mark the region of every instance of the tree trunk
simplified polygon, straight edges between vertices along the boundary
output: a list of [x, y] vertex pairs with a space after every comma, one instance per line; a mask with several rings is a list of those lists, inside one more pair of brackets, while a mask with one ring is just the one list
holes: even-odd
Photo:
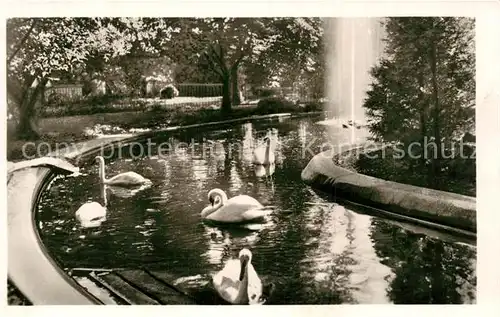
[[222, 100], [221, 111], [225, 113], [227, 113], [231, 112], [232, 103], [231, 102], [230, 76], [227, 73], [223, 75], [222, 82], [223, 85], [222, 90], [222, 95], [223, 93]]
[[236, 106], [241, 104], [240, 92], [239, 88], [238, 73], [238, 63], [231, 68], [231, 85], [232, 101], [232, 105]]
[[23, 95], [22, 101], [19, 105], [19, 122], [17, 128], [17, 137], [21, 139], [28, 140], [35, 140], [39, 138], [38, 125], [37, 127], [36, 108], [37, 102], [42, 95], [46, 84], [48, 80], [43, 78], [35, 88], [28, 88]]
[[430, 61], [431, 74], [432, 94], [432, 100], [434, 105], [433, 118], [433, 133], [436, 144], [437, 155], [433, 158], [432, 162], [433, 176], [434, 184], [436, 185], [440, 182], [438, 182], [440, 171], [441, 145], [440, 122], [440, 109], [438, 85], [437, 76], [437, 56], [436, 45], [435, 41], [431, 44]]
[[21, 112], [18, 125], [17, 128], [17, 138], [25, 140], [35, 140], [39, 138], [38, 127], [35, 120], [34, 116], [32, 116], [25, 112]]
[[427, 167], [426, 168], [426, 163], [427, 159], [424, 154], [425, 154], [424, 148], [423, 148], [427, 134], [427, 112], [428, 102], [426, 97], [422, 89], [424, 85], [423, 74], [419, 74], [418, 80], [419, 86], [419, 101], [421, 102], [419, 115], [420, 117], [420, 139], [421, 145], [420, 149], [421, 149], [420, 165], [421, 171], [425, 171]]
[[23, 99], [23, 103], [20, 105], [19, 112], [19, 122], [17, 128], [17, 137], [20, 139], [30, 140], [34, 140], [39, 138], [38, 128], [36, 123], [35, 114], [36, 97], [34, 92], [29, 91], [25, 94], [28, 95]]
[[[443, 244], [434, 242], [429, 242], [424, 249], [430, 256], [430, 263], [432, 263], [431, 267], [429, 267], [430, 274], [429, 275], [431, 287], [430, 292], [431, 299], [430, 303], [435, 304], [444, 304], [457, 303], [457, 301], [452, 298], [449, 298], [450, 292], [446, 292], [451, 288], [445, 287], [445, 285], [449, 285], [450, 281], [446, 281], [446, 275], [440, 272], [444, 265], [444, 261], [443, 256], [445, 252]], [[456, 294], [456, 292], [452, 291], [451, 294]]]

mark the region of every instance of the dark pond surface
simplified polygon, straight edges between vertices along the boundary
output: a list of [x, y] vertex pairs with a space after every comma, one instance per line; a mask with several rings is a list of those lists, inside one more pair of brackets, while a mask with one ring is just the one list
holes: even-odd
[[[214, 293], [211, 286], [211, 275], [222, 269], [226, 260], [236, 257], [241, 248], [248, 247], [253, 253], [253, 264], [264, 283], [273, 282], [276, 286], [266, 304], [400, 303], [475, 303], [476, 247], [436, 232], [364, 214], [354, 209], [335, 205], [335, 198], [315, 191], [301, 181], [300, 173], [312, 156], [307, 150], [303, 156], [303, 148], [313, 143], [312, 150], [317, 152], [321, 143], [329, 139], [343, 142], [352, 137], [343, 129], [326, 131], [324, 126], [315, 123], [322, 118], [299, 118], [233, 125], [210, 131], [193, 130], [155, 137], [150, 143], [169, 142], [171, 150], [169, 154], [158, 155], [158, 146], [150, 145], [150, 152], [132, 160], [127, 149], [122, 151], [122, 157], [106, 159], [108, 177], [131, 169], [152, 180], [152, 186], [134, 194], [106, 188], [107, 220], [95, 228], [83, 228], [75, 218], [75, 212], [82, 204], [92, 201], [104, 202], [96, 163], [83, 168], [83, 177], [56, 177], [43, 195], [37, 215], [42, 238], [51, 253], [64, 267], [123, 268], [147, 267], [156, 270], [165, 270], [176, 276], [178, 285], [201, 298]], [[272, 206], [273, 212], [266, 223], [242, 226], [219, 227], [202, 222], [198, 213], [208, 204], [207, 193], [212, 188], [222, 188], [230, 196], [248, 194], [267, 206]], [[275, 128], [277, 161], [273, 176], [260, 176], [267, 171], [257, 170], [251, 163], [252, 147], [263, 137], [269, 128]], [[198, 143], [187, 149], [178, 142]]]

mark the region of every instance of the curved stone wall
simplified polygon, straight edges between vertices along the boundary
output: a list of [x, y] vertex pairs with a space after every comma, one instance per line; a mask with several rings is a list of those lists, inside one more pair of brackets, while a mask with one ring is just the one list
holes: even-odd
[[[72, 305], [89, 305], [102, 303], [67, 275], [49, 255], [38, 234], [35, 221], [35, 212], [39, 197], [45, 186], [55, 175], [62, 172], [66, 173], [77, 172], [78, 166], [93, 154], [97, 154], [103, 147], [111, 147], [125, 145], [130, 142], [151, 136], [161, 131], [152, 131], [134, 135], [117, 135], [85, 141], [57, 152], [50, 153], [51, 158], [46, 157], [29, 161], [14, 163], [9, 162], [7, 206], [8, 250], [8, 277], [21, 292], [33, 305], [55, 305], [59, 304]], [[215, 126], [240, 122], [285, 117], [291, 117], [290, 113], [282, 113], [215, 122], [168, 128], [162, 131], [174, 131], [183, 129]]]
[[36, 226], [34, 214], [39, 195], [44, 186], [51, 178], [51, 169], [47, 167], [28, 167], [12, 172], [9, 183], [7, 199], [8, 205], [8, 277], [21, 292], [33, 305], [52, 305], [64, 303], [70, 305], [86, 305], [99, 304], [98, 300], [82, 288], [61, 269], [49, 255], [41, 242]]
[[476, 232], [476, 199], [472, 197], [399, 183], [384, 180], [350, 171], [334, 164], [331, 152], [324, 152], [314, 156], [302, 172], [302, 179], [312, 186], [343, 198], [410, 217], [469, 231]]

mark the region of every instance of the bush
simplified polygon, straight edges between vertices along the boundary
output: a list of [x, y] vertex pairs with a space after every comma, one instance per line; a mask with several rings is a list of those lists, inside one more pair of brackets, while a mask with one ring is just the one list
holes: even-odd
[[88, 107], [105, 106], [124, 98], [124, 96], [119, 94], [90, 95], [84, 97], [80, 99], [76, 99], [70, 100], [56, 94], [51, 94], [48, 99], [46, 106], [49, 107]]
[[147, 104], [141, 101], [135, 101], [131, 102], [129, 99], [123, 99], [123, 96], [117, 95], [105, 95], [101, 96], [90, 96], [84, 99], [72, 102], [64, 102], [60, 104], [47, 106], [39, 110], [42, 117], [55, 117], [79, 115], [88, 115], [100, 113], [127, 111], [138, 111], [147, 109]]
[[305, 104], [304, 109], [305, 112], [315, 112], [324, 111], [325, 109], [325, 105], [324, 103], [316, 102], [310, 102]]
[[105, 106], [115, 102], [121, 99], [124, 99], [125, 95], [115, 94], [103, 94], [105, 95], [100, 95], [90, 96], [84, 99], [84, 104], [89, 106], [93, 106], [97, 105], [101, 106]]
[[58, 95], [54, 94], [49, 97], [47, 103], [44, 107], [40, 109], [40, 114], [42, 117], [53, 116], [62, 116], [97, 113], [101, 112], [114, 102], [115, 102], [124, 97], [120, 95], [110, 95], [112, 94], [105, 95], [87, 96], [80, 99], [75, 99], [71, 100], [65, 99]]
[[253, 89], [253, 95], [259, 98], [265, 98], [275, 96], [278, 94], [278, 90], [274, 88], [270, 87], [259, 87]]
[[156, 103], [151, 106], [150, 110], [154, 112], [160, 112], [165, 110], [165, 109], [162, 104], [158, 103]]
[[48, 105], [55, 106], [59, 106], [64, 104], [64, 103], [69, 101], [70, 100], [65, 100], [62, 96], [53, 92], [47, 96], [47, 100], [46, 103]]
[[173, 99], [173, 98], [178, 96], [179, 95], [179, 91], [172, 85], [168, 85], [160, 91], [160, 99]]
[[263, 88], [260, 90], [259, 97], [260, 97], [264, 98], [274, 96], [278, 93], [277, 92], [275, 89], [271, 88]]
[[432, 168], [430, 161], [422, 168], [417, 160], [406, 157], [403, 159], [398, 159], [396, 155], [401, 155], [395, 152], [394, 148], [389, 147], [385, 149], [371, 152], [370, 155], [362, 154], [355, 160], [352, 168], [362, 174], [387, 180], [423, 187], [455, 193], [463, 195], [476, 196], [476, 162], [475, 158], [469, 158], [463, 159], [459, 157], [442, 159], [440, 162], [442, 170], [437, 175], [432, 172]]
[[293, 112], [297, 110], [297, 108], [292, 102], [280, 97], [269, 97], [260, 100], [257, 105], [256, 112], [259, 114], [268, 114], [288, 112]]

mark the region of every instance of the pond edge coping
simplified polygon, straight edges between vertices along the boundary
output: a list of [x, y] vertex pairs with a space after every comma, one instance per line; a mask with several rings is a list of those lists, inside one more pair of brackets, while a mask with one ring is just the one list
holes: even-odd
[[[41, 240], [36, 224], [35, 213], [42, 192], [52, 179], [60, 173], [61, 169], [54, 165], [23, 166], [19, 169], [13, 170], [7, 181], [7, 233], [8, 255], [7, 275], [17, 289], [34, 305], [96, 305], [103, 304], [65, 272], [51, 256]], [[111, 147], [139, 139], [161, 132], [182, 130], [191, 128], [282, 117], [301, 117], [309, 115], [317, 115], [325, 112], [317, 112], [299, 113], [295, 116], [290, 113], [286, 113], [252, 116], [221, 121], [174, 127], [126, 135], [91, 139], [77, 143], [75, 147], [67, 148], [49, 153], [47, 157], [56, 157], [71, 163], [75, 161], [80, 164], [79, 158], [94, 153], [103, 147]]]
[[35, 209], [43, 190], [55, 174], [51, 167], [42, 166], [36, 167], [27, 167], [13, 172], [9, 180], [7, 192], [8, 260], [8, 277], [16, 288], [34, 305], [55, 305], [63, 303], [69, 305], [85, 305], [100, 304], [99, 300], [89, 293], [67, 274], [63, 270], [51, 256], [42, 241], [36, 226]]
[[317, 189], [346, 199], [355, 202], [379, 209], [386, 210], [390, 212], [424, 222], [428, 224], [436, 224], [436, 227], [449, 226], [451, 230], [475, 236], [477, 231], [476, 212], [476, 198], [464, 195], [385, 180], [355, 172], [339, 166], [333, 162], [333, 157], [353, 150], [361, 146], [354, 144], [349, 149], [340, 152], [333, 150], [324, 151], [314, 156], [302, 171], [301, 177], [304, 182]]

